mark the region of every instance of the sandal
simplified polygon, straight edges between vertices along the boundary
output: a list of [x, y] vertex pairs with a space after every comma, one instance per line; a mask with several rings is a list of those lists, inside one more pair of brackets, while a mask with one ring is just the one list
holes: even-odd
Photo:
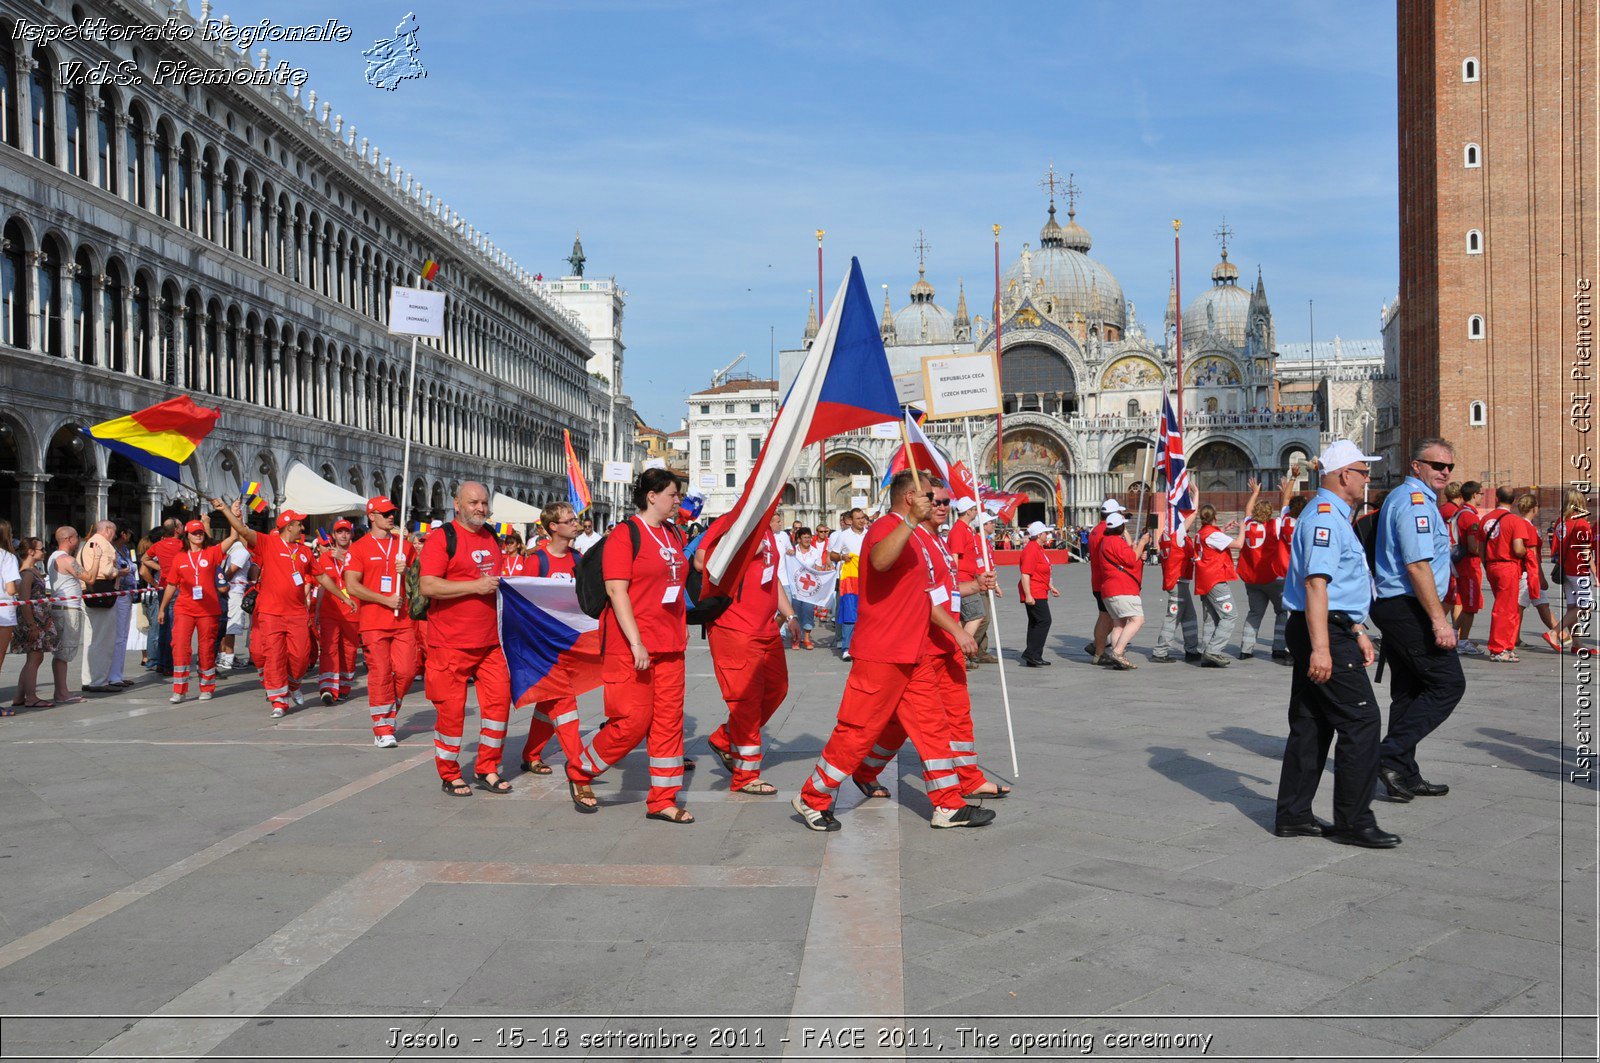
[[1011, 792], [1011, 788], [997, 783], [992, 783], [996, 788], [995, 792], [985, 792], [978, 790], [968, 793], [962, 796], [981, 800], [994, 799], [1005, 799]]
[[598, 802], [589, 784], [578, 782], [568, 779], [569, 794], [574, 805], [578, 812], [586, 814], [598, 813]]
[[737, 788], [732, 792], [750, 795], [761, 796], [771, 796], [777, 794], [777, 788], [764, 780], [757, 779], [741, 787]]
[[686, 809], [675, 806], [648, 814], [646, 818], [682, 825], [690, 824], [695, 822], [693, 815]]
[[0, 707], [0, 717], [14, 717], [16, 714], [16, 708], [7, 706], [8, 707]]
[[454, 797], [463, 798], [474, 796], [471, 786], [461, 777], [441, 781], [442, 792]]
[[867, 799], [888, 799], [891, 795], [887, 787], [878, 782], [864, 783], [852, 777], [853, 782]]
[[53, 705], [67, 705], [86, 702], [86, 699], [80, 695], [70, 695], [67, 697], [51, 703]]
[[521, 769], [526, 773], [537, 775], [548, 775], [552, 774], [552, 768], [541, 760], [525, 760], [521, 762]]
[[[475, 779], [487, 792], [497, 795], [507, 795], [513, 792], [512, 784], [508, 780], [498, 777], [498, 773], [479, 773], [475, 773]], [[489, 778], [490, 774], [496, 775], [495, 779], [491, 782]]]
[[734, 769], [734, 756], [731, 748], [726, 750], [717, 746], [708, 740], [707, 744], [713, 754], [719, 757], [725, 769], [731, 773]]

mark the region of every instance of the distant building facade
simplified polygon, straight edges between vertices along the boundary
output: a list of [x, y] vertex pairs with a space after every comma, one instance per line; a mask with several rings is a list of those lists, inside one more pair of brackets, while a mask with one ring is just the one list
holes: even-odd
[[688, 396], [686, 470], [690, 489], [705, 496], [704, 514], [718, 515], [729, 511], [738, 499], [776, 415], [778, 393], [775, 381], [754, 379], [732, 379]]

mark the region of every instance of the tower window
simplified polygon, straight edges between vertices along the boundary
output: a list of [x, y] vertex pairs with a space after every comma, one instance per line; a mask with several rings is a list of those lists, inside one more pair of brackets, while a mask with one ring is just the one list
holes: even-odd
[[1466, 253], [1470, 255], [1482, 254], [1482, 232], [1473, 228], [1466, 233]]
[[1485, 403], [1481, 401], [1473, 401], [1469, 407], [1469, 425], [1474, 426], [1484, 426], [1486, 423], [1486, 410]]
[[1484, 338], [1484, 320], [1482, 316], [1478, 315], [1471, 315], [1468, 321], [1468, 333], [1469, 339], [1480, 340]]
[[1468, 168], [1475, 168], [1481, 166], [1481, 154], [1479, 145], [1472, 143], [1466, 145], [1464, 152], [1464, 165]]
[[1479, 79], [1479, 67], [1478, 60], [1474, 57], [1470, 57], [1463, 60], [1462, 71], [1463, 81], [1468, 83], [1477, 82]]

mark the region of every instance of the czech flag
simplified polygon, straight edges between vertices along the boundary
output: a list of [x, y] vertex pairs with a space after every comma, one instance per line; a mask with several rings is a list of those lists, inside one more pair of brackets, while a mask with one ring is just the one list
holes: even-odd
[[424, 262], [420, 272], [420, 276], [423, 281], [431, 282], [437, 275], [439, 271], [439, 262], [429, 259]]
[[569, 497], [568, 499], [576, 514], [581, 515], [591, 506], [591, 496], [573, 447], [569, 430], [563, 429], [564, 436]]
[[797, 374], [723, 533], [710, 532], [700, 548], [709, 550], [706, 575], [713, 586], [727, 586], [740, 575], [760, 542], [784, 487], [805, 446], [839, 433], [899, 419], [901, 409], [868, 291], [857, 259], [852, 258], [849, 272], [838, 289], [821, 328]]
[[175, 482], [180, 481], [180, 470], [199, 444], [215, 427], [220, 411], [199, 406], [186, 396], [180, 396], [123, 417], [103, 422], [80, 430], [88, 438], [148, 469]]
[[520, 576], [500, 579], [497, 598], [500, 641], [510, 673], [513, 703], [519, 707], [535, 701], [583, 694], [602, 685], [599, 621], [586, 615], [578, 605], [575, 582], [571, 580]]

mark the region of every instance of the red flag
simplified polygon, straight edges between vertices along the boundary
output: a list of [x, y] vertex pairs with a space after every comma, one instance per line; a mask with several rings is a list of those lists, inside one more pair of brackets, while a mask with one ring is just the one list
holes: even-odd
[[979, 485], [974, 475], [964, 462], [959, 460], [950, 465], [950, 482], [953, 495], [957, 498], [968, 498], [976, 501], [980, 500]]
[[927, 470], [949, 483], [951, 478], [949, 462], [943, 453], [924, 432], [921, 426], [908, 409], [904, 417], [905, 435], [909, 445], [910, 458], [918, 469]]

